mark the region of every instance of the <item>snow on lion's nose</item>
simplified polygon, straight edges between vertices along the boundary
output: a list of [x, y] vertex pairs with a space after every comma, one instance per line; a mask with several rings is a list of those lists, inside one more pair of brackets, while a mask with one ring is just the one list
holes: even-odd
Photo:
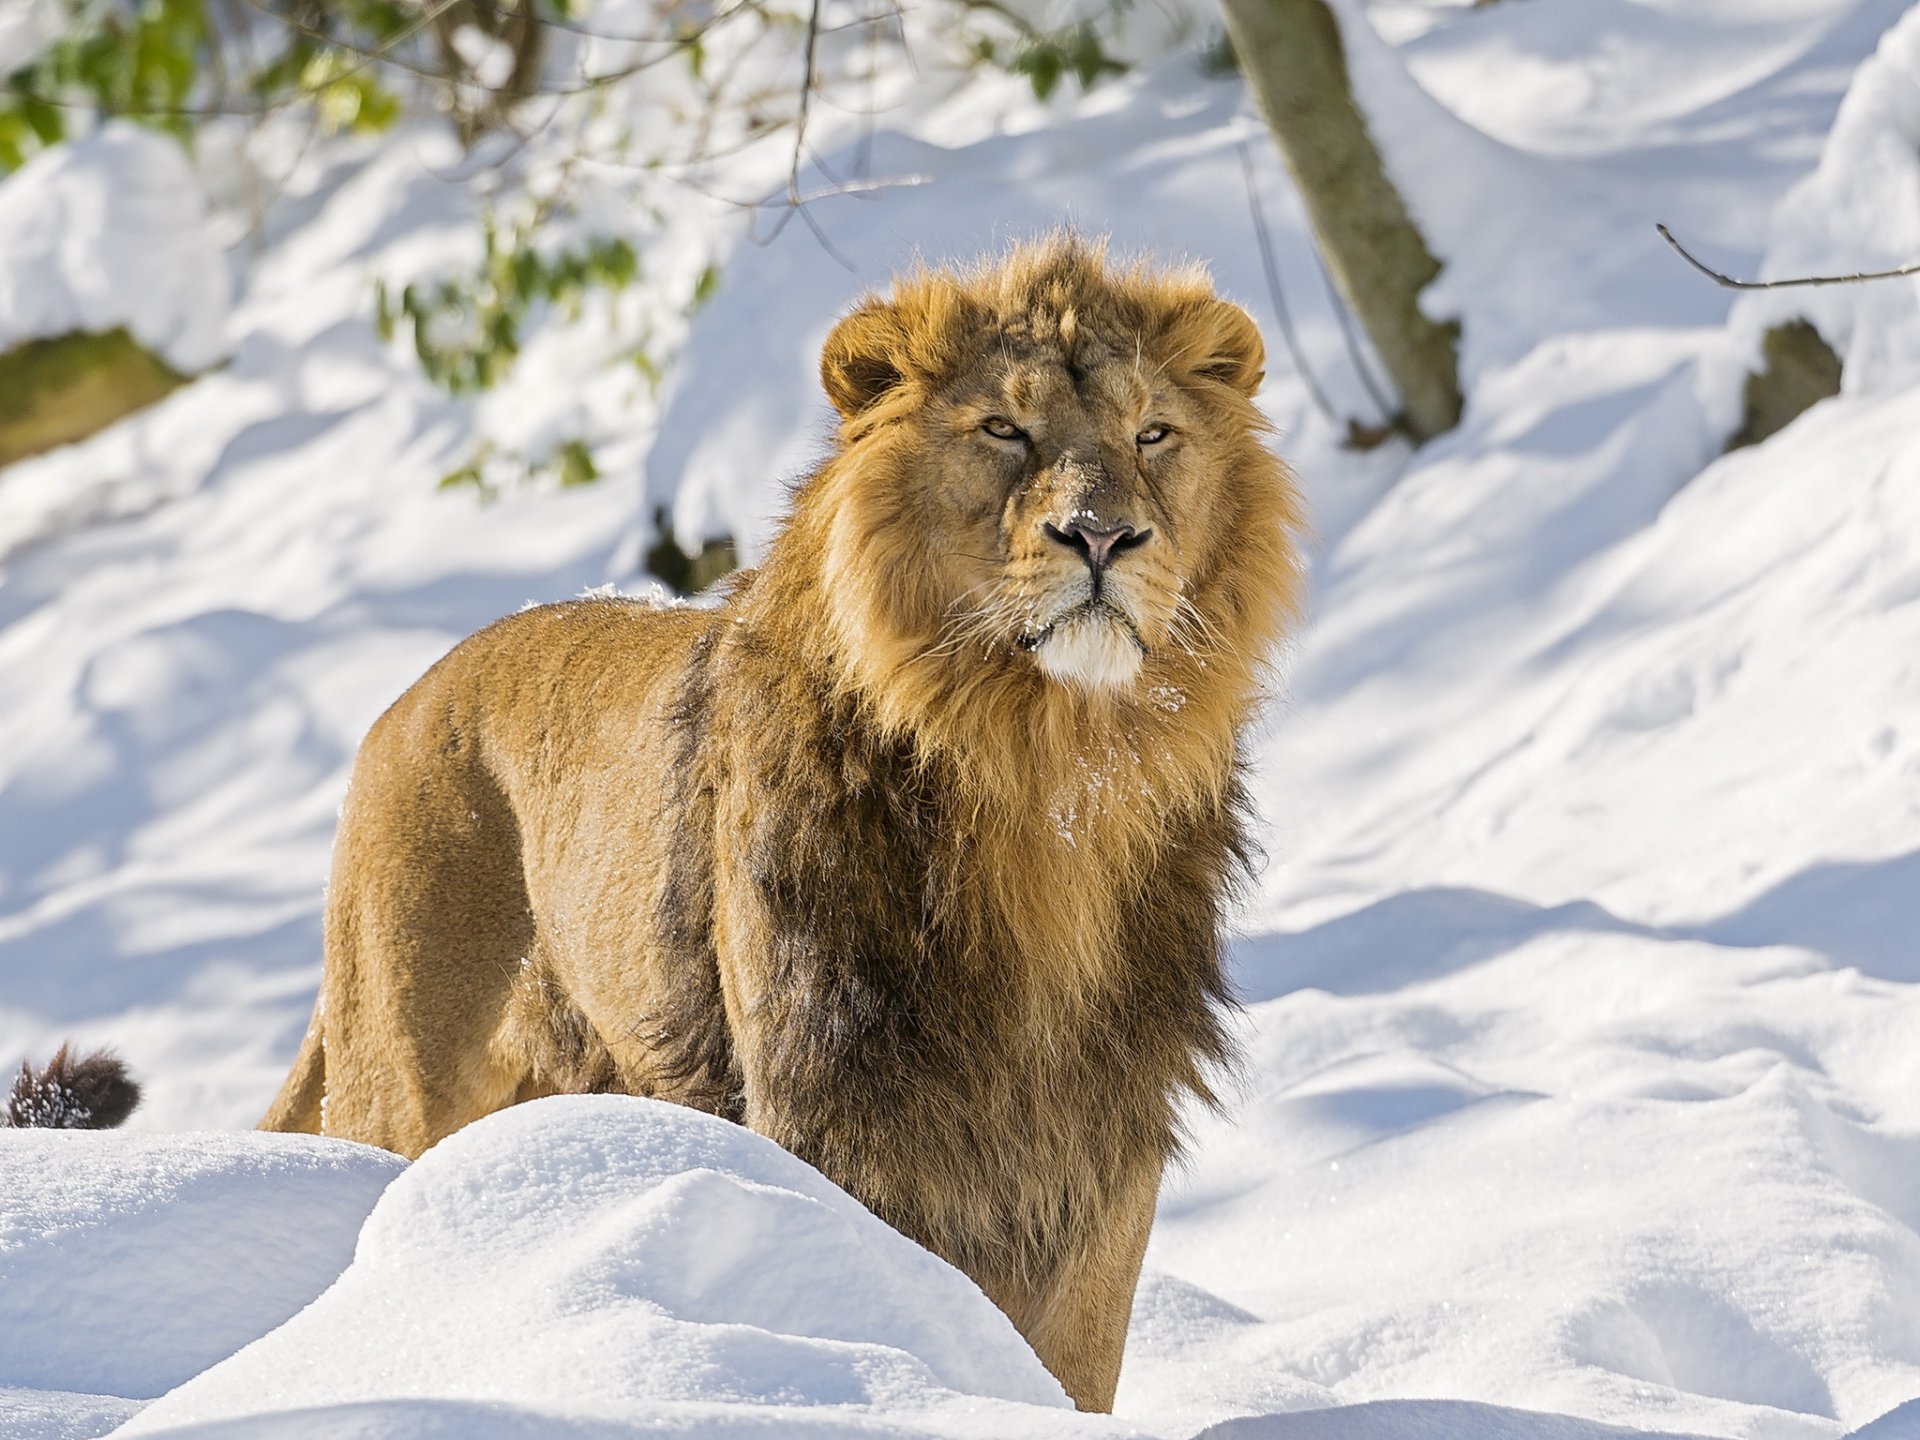
[[1151, 536], [1152, 530], [1138, 531], [1124, 522], [1111, 529], [1094, 528], [1077, 520], [1071, 520], [1062, 528], [1048, 523], [1042, 526], [1049, 539], [1077, 552], [1094, 572], [1105, 570], [1118, 554], [1146, 543]]

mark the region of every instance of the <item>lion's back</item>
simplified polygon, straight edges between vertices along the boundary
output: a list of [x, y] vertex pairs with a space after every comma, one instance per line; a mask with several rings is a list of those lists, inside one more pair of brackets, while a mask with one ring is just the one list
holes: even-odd
[[[375, 724], [363, 749], [424, 758], [430, 754], [479, 763], [513, 792], [528, 791], [632, 757], [646, 748], [647, 730], [665, 721], [695, 646], [717, 623], [719, 613], [616, 597], [590, 597], [530, 608], [492, 623], [463, 641], [427, 671]], [[515, 799], [532, 802], [534, 795], [516, 793]]]

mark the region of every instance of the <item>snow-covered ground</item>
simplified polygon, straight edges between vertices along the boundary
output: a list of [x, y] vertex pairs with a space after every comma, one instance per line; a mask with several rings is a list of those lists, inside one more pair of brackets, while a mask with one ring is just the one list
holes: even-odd
[[[1342, 1], [1352, 52], [1399, 177], [1451, 267], [1433, 299], [1462, 315], [1471, 394], [1462, 427], [1420, 451], [1344, 452], [1278, 343], [1239, 169], [1249, 138], [1305, 351], [1344, 414], [1373, 418], [1320, 287], [1298, 207], [1235, 79], [1207, 76], [1188, 51], [1044, 108], [992, 77], [929, 91], [856, 144], [867, 173], [925, 181], [816, 209], [851, 274], [795, 224], [763, 248], [713, 214], [654, 274], [733, 245], [657, 408], [641, 397], [598, 486], [476, 503], [435, 489], [476, 423], [374, 335], [370, 284], [471, 244], [473, 204], [442, 141], [424, 132], [318, 146], [234, 257], [223, 367], [92, 441], [0, 473], [0, 1057], [47, 1053], [63, 1038], [118, 1045], [150, 1089], [129, 1133], [0, 1137], [0, 1434], [31, 1440], [136, 1430], [201, 1436], [854, 1435], [1586, 1440], [1625, 1433], [1775, 1439], [1920, 1436], [1920, 396], [1912, 283], [1738, 308], [1659, 245], [1657, 219], [1733, 273], [1845, 270], [1920, 258], [1916, 18], [1897, 0], [1516, 0], [1481, 8], [1393, 0], [1370, 14], [1425, 93], [1411, 90]], [[1269, 865], [1235, 950], [1247, 1060], [1228, 1116], [1198, 1120], [1191, 1162], [1163, 1194], [1114, 1419], [1076, 1417], [980, 1295], [776, 1149], [704, 1118], [615, 1097], [544, 1102], [478, 1124], [411, 1168], [349, 1144], [246, 1135], [294, 1052], [318, 977], [320, 895], [344, 772], [364, 727], [433, 657], [488, 618], [633, 573], [653, 504], [671, 501], [684, 538], [730, 530], [752, 554], [826, 431], [814, 360], [831, 317], [913, 255], [964, 255], [1065, 218], [1127, 246], [1202, 257], [1267, 328], [1276, 352], [1265, 402], [1316, 506], [1315, 605], [1256, 744]], [[1845, 391], [1763, 445], [1720, 457], [1759, 327], [1792, 312], [1820, 320], [1847, 358]], [[528, 433], [619, 397], [587, 396], [556, 333], [530, 343], [510, 403]], [[34, 333], [50, 296], [0, 281], [0, 336]]]
[[0, 350], [28, 340], [125, 326], [132, 335], [181, 372], [196, 373], [222, 358], [229, 303], [229, 273], [207, 217], [207, 202], [179, 144], [122, 120], [82, 139], [42, 152], [0, 189]]

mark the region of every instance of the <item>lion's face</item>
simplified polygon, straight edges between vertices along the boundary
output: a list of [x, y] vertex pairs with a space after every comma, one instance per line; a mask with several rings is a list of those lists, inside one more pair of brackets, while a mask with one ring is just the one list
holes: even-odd
[[[1214, 593], [1240, 551], [1265, 559], [1286, 550], [1281, 520], [1293, 512], [1284, 472], [1259, 445], [1260, 420], [1247, 399], [1259, 383], [1263, 352], [1253, 323], [1194, 277], [1111, 272], [1086, 248], [1057, 242], [972, 279], [937, 274], [898, 288], [891, 303], [869, 302], [839, 325], [822, 360], [827, 388], [845, 417], [843, 462], [830, 471], [829, 591], [857, 590], [841, 608], [843, 645], [886, 650], [884, 670], [937, 668], [954, 684], [1024, 672], [1082, 694], [1135, 697], [1156, 671], [1184, 670], [1248, 626], [1244, 598]], [[1246, 640], [1263, 647], [1272, 627], [1256, 623]]]
[[912, 422], [926, 441], [917, 499], [924, 522], [942, 541], [929, 558], [942, 574], [955, 650], [1017, 650], [1056, 682], [1094, 691], [1131, 686], [1151, 651], [1192, 637], [1186, 568], [1204, 546], [1209, 497], [1202, 481], [1207, 449], [1200, 408], [1134, 351], [1118, 352], [1125, 337], [1081, 335], [1071, 351], [1057, 342], [1010, 335], [981, 352]]

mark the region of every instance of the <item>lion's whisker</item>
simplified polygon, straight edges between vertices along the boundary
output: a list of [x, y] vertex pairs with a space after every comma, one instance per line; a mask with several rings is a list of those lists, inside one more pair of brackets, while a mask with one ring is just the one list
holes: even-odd
[[[924, 649], [914, 655], [909, 663], [917, 663], [928, 660], [946, 658], [958, 652], [973, 639], [995, 637], [1006, 629], [1005, 618], [999, 612], [1001, 607], [989, 605], [953, 613], [931, 643]], [[962, 594], [970, 594], [995, 582], [984, 582]]]
[[1212, 644], [1217, 645], [1221, 643], [1221, 638], [1217, 629], [1209, 619], [1194, 604], [1188, 596], [1182, 594], [1177, 597], [1175, 614], [1184, 618], [1199, 629]]

